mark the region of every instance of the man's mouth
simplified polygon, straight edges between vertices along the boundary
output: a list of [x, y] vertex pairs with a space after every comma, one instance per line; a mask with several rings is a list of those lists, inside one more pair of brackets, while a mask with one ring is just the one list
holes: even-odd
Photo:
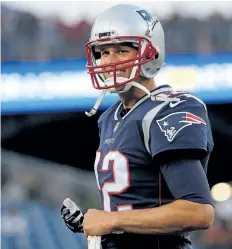
[[[125, 77], [125, 74], [126, 70], [117, 70], [116, 73], [116, 77]], [[114, 77], [114, 72], [108, 72], [107, 75], [107, 77]]]

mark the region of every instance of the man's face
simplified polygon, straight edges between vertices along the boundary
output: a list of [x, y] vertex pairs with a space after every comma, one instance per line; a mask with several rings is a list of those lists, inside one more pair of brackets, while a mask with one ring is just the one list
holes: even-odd
[[[120, 44], [109, 44], [107, 45], [103, 45], [96, 47], [96, 51], [100, 53], [100, 65], [102, 65], [112, 63], [119, 62], [135, 58], [138, 54], [138, 53], [137, 49], [126, 45]], [[123, 70], [124, 67], [130, 65], [134, 66], [132, 65], [136, 62], [133, 62], [135, 61], [123, 64], [117, 66], [117, 76], [120, 77], [129, 78], [132, 70], [132, 67], [124, 69]], [[106, 70], [111, 70], [114, 68], [110, 67], [106, 67], [104, 70], [104, 76], [106, 79], [110, 77], [113, 77], [113, 72], [109, 72]]]

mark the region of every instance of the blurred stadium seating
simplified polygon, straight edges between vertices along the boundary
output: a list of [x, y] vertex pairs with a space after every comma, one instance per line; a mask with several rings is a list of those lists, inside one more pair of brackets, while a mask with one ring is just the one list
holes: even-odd
[[2, 248], [11, 249], [15, 248], [20, 249], [68, 249], [77, 248], [81, 249], [86, 248], [86, 237], [82, 234], [73, 235], [64, 224], [60, 216], [60, 209], [58, 208], [62, 203], [64, 198], [68, 196], [82, 203], [82, 207], [86, 208], [93, 204], [99, 208], [98, 200], [99, 196], [95, 184], [93, 174], [88, 174], [80, 170], [75, 170], [67, 166], [23, 155], [13, 152], [2, 150], [2, 203], [1, 208], [2, 230]]
[[[3, 61], [45, 60], [71, 58], [81, 58], [85, 57], [83, 43], [88, 40], [92, 23], [87, 17], [79, 20], [77, 23], [68, 24], [64, 21], [54, 15], [47, 17], [41, 17], [26, 11], [20, 11], [16, 9], [10, 9], [3, 5], [1, 11], [2, 31], [2, 52], [1, 57]], [[160, 18], [165, 31], [166, 41], [166, 49], [167, 53], [197, 53], [232, 52], [232, 17], [219, 14], [216, 10], [206, 17], [199, 18], [197, 12], [195, 17], [183, 17], [183, 12], [173, 9], [167, 18]], [[204, 10], [199, 6], [199, 13]], [[155, 10], [155, 6], [152, 8]]]
[[[29, 202], [21, 204], [13, 205], [12, 204], [4, 205], [4, 201], [2, 204], [2, 230], [2, 248], [29, 249], [29, 248], [38, 249], [70, 249], [75, 248], [80, 249], [87, 248], [87, 245], [85, 237], [83, 234], [76, 234], [70, 233], [68, 229], [64, 225], [60, 217], [60, 210], [49, 209], [48, 207], [44, 205], [40, 202]], [[17, 229], [14, 227], [17, 226]]]

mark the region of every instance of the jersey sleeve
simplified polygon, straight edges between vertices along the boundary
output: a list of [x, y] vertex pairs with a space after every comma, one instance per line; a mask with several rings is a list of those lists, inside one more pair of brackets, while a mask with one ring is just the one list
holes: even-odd
[[195, 159], [177, 159], [165, 164], [161, 165], [161, 171], [170, 191], [175, 198], [176, 199], [181, 199], [204, 204], [209, 204], [213, 205], [213, 201], [211, 196], [209, 184], [204, 170], [200, 161]]
[[150, 120], [149, 129], [147, 133], [148, 135], [146, 143], [147, 149], [152, 156], [153, 157], [162, 152], [167, 151], [182, 149], [186, 150], [195, 149], [207, 151], [208, 141], [208, 125], [207, 110], [203, 104], [194, 99], [195, 100], [188, 100], [179, 104], [174, 106], [169, 103], [165, 105], [160, 104], [160, 111], [154, 110], [158, 113], [155, 115], [151, 115], [152, 120]]

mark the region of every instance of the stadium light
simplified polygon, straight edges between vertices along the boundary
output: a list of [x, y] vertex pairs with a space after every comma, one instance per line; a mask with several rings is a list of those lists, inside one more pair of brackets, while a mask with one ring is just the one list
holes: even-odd
[[219, 202], [225, 201], [229, 199], [232, 195], [232, 189], [231, 185], [227, 183], [221, 182], [222, 183], [215, 184], [211, 189], [212, 198], [216, 201]]

